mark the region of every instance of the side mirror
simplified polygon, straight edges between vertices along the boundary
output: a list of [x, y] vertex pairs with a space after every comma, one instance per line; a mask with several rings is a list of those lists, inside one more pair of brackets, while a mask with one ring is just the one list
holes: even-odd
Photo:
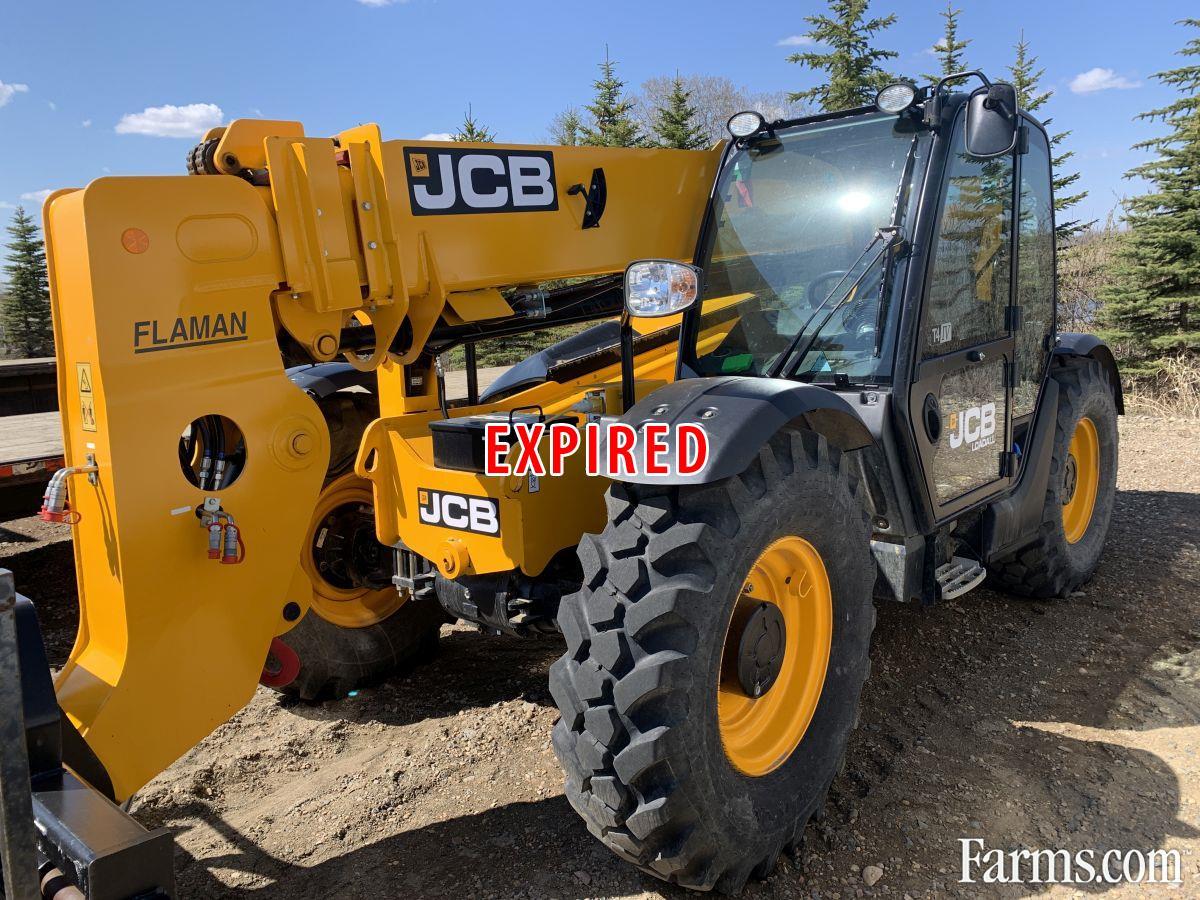
[[969, 97], [965, 120], [965, 145], [967, 153], [976, 158], [990, 158], [1010, 154], [1017, 145], [1019, 124], [1018, 107], [1015, 88], [1011, 84], [996, 82], [975, 90]]
[[661, 317], [683, 312], [694, 304], [699, 296], [701, 270], [694, 266], [669, 260], [651, 259], [632, 262], [626, 269], [624, 286], [625, 306], [629, 315], [635, 317]]

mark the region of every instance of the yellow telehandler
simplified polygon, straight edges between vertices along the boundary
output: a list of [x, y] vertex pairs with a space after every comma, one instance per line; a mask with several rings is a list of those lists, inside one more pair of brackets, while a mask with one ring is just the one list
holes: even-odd
[[[259, 682], [307, 698], [340, 694], [430, 654], [448, 616], [508, 635], [560, 631], [567, 647], [549, 675], [561, 717], [552, 734], [570, 802], [599, 840], [639, 868], [684, 887], [735, 892], [796, 843], [830, 787], [857, 716], [877, 598], [932, 603], [992, 580], [1012, 592], [1047, 598], [1074, 590], [1097, 568], [1113, 503], [1122, 390], [1111, 351], [1095, 337], [1056, 333], [1050, 146], [1043, 126], [1018, 108], [1013, 88], [971, 71], [924, 88], [891, 84], [870, 107], [771, 123], [751, 111], [729, 120], [730, 139], [706, 151], [383, 141], [375, 125], [314, 139], [296, 122], [238, 120], [205, 136], [180, 177], [110, 177], [50, 196], [44, 210], [67, 466], [48, 487], [42, 517], [72, 526], [81, 615], [77, 643], [52, 685], [32, 606], [0, 578], [0, 673], [5, 679], [3, 763], [5, 877], [16, 897], [39, 865], [45, 880], [99, 898], [174, 894], [169, 833], [143, 830], [117, 806], [247, 702]], [[687, 425], [702, 429], [708, 453], [698, 471], [590, 471], [586, 453], [566, 457], [561, 472], [489, 474], [494, 436], [530, 434], [534, 425], [607, 433], [626, 425], [639, 445], [664, 432], [669, 457]], [[536, 354], [481, 390], [475, 345], [553, 326], [599, 323]], [[466, 397], [450, 398], [440, 359], [464, 347]], [[550, 439], [499, 453], [551, 456]]]

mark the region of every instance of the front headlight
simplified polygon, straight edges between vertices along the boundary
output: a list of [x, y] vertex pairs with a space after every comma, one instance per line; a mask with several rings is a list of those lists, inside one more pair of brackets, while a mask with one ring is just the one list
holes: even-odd
[[630, 315], [636, 317], [656, 317], [670, 315], [684, 311], [696, 301], [699, 295], [700, 271], [697, 267], [669, 260], [652, 259], [635, 261], [626, 268], [625, 281], [625, 306]]

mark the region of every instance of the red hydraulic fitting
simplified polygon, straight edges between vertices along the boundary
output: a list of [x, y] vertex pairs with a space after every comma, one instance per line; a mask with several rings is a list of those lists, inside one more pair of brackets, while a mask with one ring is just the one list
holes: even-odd
[[225, 526], [224, 543], [223, 552], [220, 560], [222, 564], [236, 564], [240, 562], [239, 555], [239, 548], [238, 529], [236, 525], [230, 522]]
[[214, 560], [220, 559], [221, 555], [222, 541], [222, 527], [219, 521], [214, 519], [208, 526], [208, 558]]
[[51, 509], [43, 505], [37, 515], [41, 520], [52, 523], [73, 523], [79, 520], [76, 515], [72, 510], [65, 507], [57, 510]]
[[93, 466], [87, 467], [68, 467], [60, 469], [54, 473], [45, 489], [42, 506], [38, 513], [39, 518], [47, 522], [73, 524], [80, 520], [79, 513], [70, 509], [67, 494], [67, 480], [71, 475], [81, 472], [93, 472], [97, 469]]

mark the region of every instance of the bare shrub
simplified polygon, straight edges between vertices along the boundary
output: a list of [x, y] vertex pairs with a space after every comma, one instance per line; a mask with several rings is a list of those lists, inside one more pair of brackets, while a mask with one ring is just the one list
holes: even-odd
[[1097, 327], [1100, 302], [1098, 298], [1102, 287], [1110, 276], [1110, 269], [1123, 236], [1111, 212], [1103, 225], [1089, 227], [1071, 238], [1070, 242], [1061, 248], [1057, 262], [1058, 288], [1058, 330], [1064, 332], [1090, 332]]
[[1127, 395], [1127, 407], [1130, 412], [1150, 415], [1183, 418], [1200, 418], [1200, 358], [1186, 353], [1164, 359], [1156, 375], [1136, 381]]

